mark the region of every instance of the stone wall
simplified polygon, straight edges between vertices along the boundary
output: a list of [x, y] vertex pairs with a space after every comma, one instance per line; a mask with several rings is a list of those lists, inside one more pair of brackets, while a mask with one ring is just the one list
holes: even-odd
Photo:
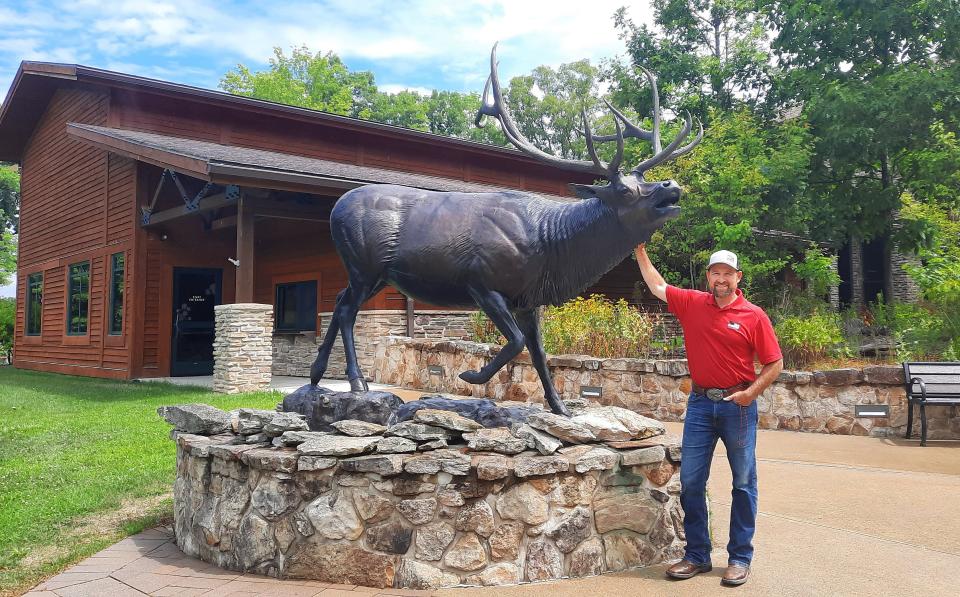
[[[360, 367], [369, 381], [373, 379], [372, 372], [377, 341], [386, 336], [403, 336], [407, 335], [406, 312], [402, 310], [382, 310], [378, 311], [361, 311], [358, 315], [354, 331]], [[332, 312], [321, 313], [321, 332], [319, 336], [313, 332], [295, 334], [287, 333], [276, 333], [273, 337], [273, 375], [309, 376], [310, 367], [316, 357], [317, 348], [328, 325]], [[414, 337], [434, 339], [446, 338], [461, 339], [470, 338], [469, 322], [472, 311], [414, 311]], [[325, 377], [332, 379], [344, 379], [346, 363], [341, 340], [338, 336], [333, 348]]]
[[649, 565], [683, 556], [682, 513], [679, 502], [679, 447], [677, 437], [666, 436], [602, 445], [575, 445], [545, 457], [532, 450], [511, 456], [460, 448], [421, 453], [344, 456], [310, 455], [309, 441], [299, 447], [271, 447], [267, 444], [247, 445], [244, 436], [216, 431], [218, 435], [204, 436], [174, 431], [177, 444], [177, 475], [174, 491], [176, 541], [184, 553], [227, 569], [363, 586], [427, 589], [458, 585], [502, 585], [591, 575]]
[[269, 389], [271, 379], [272, 353], [273, 305], [249, 303], [239, 303], [215, 306], [215, 337], [213, 346], [214, 360], [213, 391], [230, 394]]
[[[906, 430], [907, 406], [901, 366], [878, 366], [810, 372], [786, 371], [757, 399], [761, 428], [858, 435], [903, 436]], [[525, 352], [508, 364], [485, 385], [471, 385], [456, 377], [461, 371], [478, 369], [490, 360], [500, 347], [461, 341], [428, 341], [389, 337], [378, 346], [374, 381], [410, 388], [503, 400], [542, 403], [543, 395], [538, 377]], [[620, 406], [662, 421], [682, 421], [691, 384], [685, 360], [602, 359], [575, 355], [550, 356], [548, 361], [557, 391], [565, 399], [576, 397], [582, 386], [600, 387], [603, 393], [597, 401], [604, 405]], [[960, 408], [939, 406], [928, 409], [929, 438], [934, 439], [960, 439]], [[856, 405], [889, 405], [889, 417], [871, 418], [854, 416]], [[431, 372], [430, 366], [440, 366], [442, 373]], [[919, 416], [914, 417], [915, 430], [919, 430]]]

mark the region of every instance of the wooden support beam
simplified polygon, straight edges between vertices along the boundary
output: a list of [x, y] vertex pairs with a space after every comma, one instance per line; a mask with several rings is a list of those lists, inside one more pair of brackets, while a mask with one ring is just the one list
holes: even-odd
[[236, 295], [235, 302], [240, 303], [253, 303], [254, 285], [254, 265], [255, 253], [254, 249], [255, 237], [254, 216], [246, 202], [246, 198], [241, 194], [237, 207], [237, 218], [236, 251], [239, 264], [237, 268], [236, 283]]
[[269, 199], [251, 198], [248, 204], [252, 213], [259, 217], [308, 220], [319, 221], [329, 221], [329, 217], [334, 201], [329, 201], [322, 203], [298, 203], [291, 201], [280, 201]]
[[142, 225], [147, 228], [184, 217], [210, 211], [231, 205], [235, 205], [236, 201], [232, 198], [228, 198], [227, 193], [219, 193], [202, 199], [199, 203], [196, 209], [191, 210], [184, 205], [154, 213], [149, 216], [149, 221]]
[[210, 229], [214, 231], [232, 228], [236, 228], [238, 219], [236, 215], [216, 219], [211, 222]]

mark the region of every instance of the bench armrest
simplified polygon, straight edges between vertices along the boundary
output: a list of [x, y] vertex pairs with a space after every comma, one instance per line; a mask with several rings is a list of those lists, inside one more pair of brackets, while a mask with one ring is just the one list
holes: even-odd
[[[912, 377], [909, 382], [909, 384], [911, 387], [915, 384], [919, 384], [921, 391], [921, 396], [920, 398], [921, 402], [925, 402], [927, 400], [926, 395], [926, 389], [924, 381], [918, 377]], [[911, 397], [913, 396], [912, 390], [910, 393]]]

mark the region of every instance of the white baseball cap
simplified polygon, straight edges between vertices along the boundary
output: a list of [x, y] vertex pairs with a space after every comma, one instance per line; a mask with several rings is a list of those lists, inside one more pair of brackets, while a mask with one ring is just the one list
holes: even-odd
[[708, 269], [715, 264], [724, 264], [729, 266], [738, 271], [740, 271], [739, 263], [737, 255], [730, 251], [724, 250], [720, 250], [713, 253], [710, 257], [707, 267]]

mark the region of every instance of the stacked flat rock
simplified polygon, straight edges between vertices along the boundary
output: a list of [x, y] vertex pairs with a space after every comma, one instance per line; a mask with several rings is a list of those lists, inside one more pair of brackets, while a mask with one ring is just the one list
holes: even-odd
[[[324, 422], [324, 431], [308, 431], [308, 416], [300, 413], [245, 409], [227, 413], [206, 405], [163, 406], [158, 412], [180, 432], [202, 435], [211, 435], [233, 429], [235, 444], [271, 444], [276, 447], [297, 447], [299, 453], [307, 456], [410, 455], [440, 450], [479, 453], [493, 453], [511, 456], [524, 454], [546, 456], [562, 453], [564, 447], [583, 445], [598, 447], [602, 444], [619, 449], [634, 447], [629, 444], [664, 434], [666, 428], [659, 422], [617, 406], [579, 406], [569, 418], [531, 407], [504, 409], [487, 400], [456, 400], [438, 397], [413, 402], [420, 407], [404, 411], [411, 418], [387, 425], [363, 419], [347, 419]], [[315, 421], [317, 412], [381, 413], [372, 418], [389, 421], [397, 418], [382, 416], [382, 406], [388, 403], [382, 392], [353, 394], [354, 399], [377, 406], [352, 408], [343, 403], [345, 393], [321, 393], [313, 411]], [[588, 470], [606, 466], [607, 451], [580, 450], [574, 466]], [[472, 417], [496, 421], [513, 419], [512, 424], [487, 427]], [[461, 402], [465, 404], [455, 412], [444, 408]]]
[[[458, 585], [494, 585], [592, 575], [679, 558], [683, 552], [679, 485], [680, 443], [658, 422], [620, 408], [576, 405], [570, 418], [555, 415], [535, 406], [505, 406], [475, 399], [453, 412], [442, 407], [459, 401], [446, 398], [413, 402], [420, 408], [406, 410], [403, 421], [375, 408], [353, 406], [331, 393], [318, 393], [311, 414], [242, 409], [228, 413], [207, 405], [162, 406], [159, 413], [172, 425], [177, 447], [177, 480], [174, 495], [177, 544], [183, 552], [230, 570], [364, 586], [429, 589]], [[322, 431], [313, 427], [317, 412], [336, 412], [359, 416], [380, 412], [373, 421], [352, 416], [326, 422]]]

